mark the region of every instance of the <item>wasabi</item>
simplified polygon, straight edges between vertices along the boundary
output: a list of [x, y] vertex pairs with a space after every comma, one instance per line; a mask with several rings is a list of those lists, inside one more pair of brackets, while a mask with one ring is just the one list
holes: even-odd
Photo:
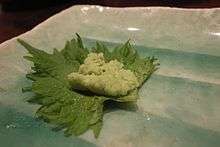
[[89, 53], [83, 64], [80, 66], [78, 72], [73, 72], [68, 75], [68, 79], [70, 82], [73, 88], [81, 90], [88, 90], [94, 93], [102, 95], [113, 96], [121, 96], [126, 95], [131, 91], [137, 88], [139, 85], [138, 79], [132, 71], [123, 69], [124, 65], [116, 60], [112, 60], [106, 63], [103, 53]]

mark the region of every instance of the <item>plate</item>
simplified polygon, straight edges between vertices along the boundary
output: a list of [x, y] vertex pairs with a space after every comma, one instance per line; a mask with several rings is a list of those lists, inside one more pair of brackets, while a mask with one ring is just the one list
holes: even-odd
[[[166, 147], [184, 147], [188, 146], [199, 147], [220, 147], [220, 9], [186, 9], [151, 7], [144, 8], [139, 7], [133, 8], [115, 8], [96, 6], [74, 6], [50, 18], [30, 31], [24, 34], [0, 44], [0, 138], [1, 146], [8, 147], [58, 147], [62, 146], [69, 147], [94, 147], [98, 146], [103, 147], [143, 147], [147, 146]], [[32, 84], [25, 78], [25, 74], [30, 71], [31, 64], [22, 58], [28, 52], [15, 40], [18, 38], [24, 39], [33, 45], [46, 51], [51, 52], [53, 48], [63, 48], [65, 41], [74, 37], [76, 32], [82, 36], [87, 46], [93, 46], [96, 40], [102, 41], [107, 45], [111, 47], [130, 39], [142, 56], [154, 56], [158, 58], [161, 64], [159, 69], [143, 86], [140, 90], [140, 98], [137, 103], [138, 107], [138, 111], [129, 111], [118, 109], [105, 114], [104, 119], [104, 126], [98, 139], [95, 139], [91, 131], [89, 131], [79, 137], [64, 137], [63, 132], [55, 132], [51, 131], [51, 126], [34, 118], [35, 111], [39, 106], [26, 103], [27, 98], [31, 96], [31, 94], [21, 92], [21, 88]]]

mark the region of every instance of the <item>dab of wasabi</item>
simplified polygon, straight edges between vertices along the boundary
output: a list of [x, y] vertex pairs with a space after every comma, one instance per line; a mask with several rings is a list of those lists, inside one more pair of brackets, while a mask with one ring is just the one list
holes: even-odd
[[132, 71], [123, 69], [124, 65], [116, 60], [112, 60], [106, 63], [103, 53], [89, 53], [83, 64], [80, 66], [78, 72], [74, 72], [68, 75], [68, 79], [73, 87], [73, 88], [81, 90], [88, 90], [94, 93], [101, 94], [99, 95], [116, 96], [120, 96], [127, 95], [129, 91], [136, 89], [139, 85], [138, 79]]

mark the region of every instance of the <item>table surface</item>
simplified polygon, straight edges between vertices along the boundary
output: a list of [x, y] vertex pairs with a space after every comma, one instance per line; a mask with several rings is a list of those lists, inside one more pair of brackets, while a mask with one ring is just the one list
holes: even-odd
[[52, 4], [50, 3], [45, 3], [33, 2], [22, 0], [26, 3], [16, 2], [10, 2], [10, 0], [0, 0], [0, 4], [2, 1], [2, 11], [0, 11], [0, 43], [13, 37], [23, 33], [31, 29], [38, 24], [53, 15], [71, 6], [78, 4], [101, 5], [105, 6], [120, 7], [143, 6], [167, 6], [171, 7], [192, 8], [209, 8], [220, 7], [220, 0], [150, 0], [146, 1], [140, 0], [135, 0], [131, 1], [125, 0], [101, 0], [97, 1], [91, 0], [73, 0], [75, 1], [67, 0], [62, 0], [66, 2], [60, 3], [60, 1]]

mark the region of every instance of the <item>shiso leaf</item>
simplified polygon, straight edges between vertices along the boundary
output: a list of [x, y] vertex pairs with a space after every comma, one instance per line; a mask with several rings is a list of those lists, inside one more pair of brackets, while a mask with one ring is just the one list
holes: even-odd
[[138, 98], [138, 89], [130, 91], [128, 95], [120, 97], [99, 96], [94, 93], [89, 95], [85, 93], [73, 90], [70, 85], [67, 79], [67, 75], [74, 71], [78, 71], [79, 66], [83, 63], [85, 59], [90, 52], [103, 53], [106, 60], [108, 61], [116, 59], [124, 64], [124, 68], [133, 71], [137, 77], [141, 86], [157, 68], [158, 63], [155, 63], [156, 59], [153, 57], [142, 58], [128, 40], [124, 45], [117, 46], [112, 52], [101, 42], [97, 42], [95, 47], [93, 47], [91, 51], [84, 47], [83, 42], [80, 36], [76, 34], [77, 38], [66, 42], [65, 47], [60, 50], [54, 49], [53, 53], [51, 54], [32, 46], [20, 39], [17, 40], [21, 45], [25, 47], [29, 54], [30, 55], [24, 56], [25, 59], [33, 63], [32, 71], [25, 76], [32, 81], [32, 86], [30, 87], [23, 88], [23, 92], [32, 92], [36, 95], [32, 97], [27, 102], [40, 104], [42, 106], [36, 111], [36, 116], [47, 122], [55, 125], [54, 130], [64, 130], [65, 136], [74, 135], [79, 136], [91, 128], [96, 138], [99, 136], [103, 123], [103, 116], [104, 114], [103, 109], [105, 101], [116, 101], [122, 103], [135, 102]]

